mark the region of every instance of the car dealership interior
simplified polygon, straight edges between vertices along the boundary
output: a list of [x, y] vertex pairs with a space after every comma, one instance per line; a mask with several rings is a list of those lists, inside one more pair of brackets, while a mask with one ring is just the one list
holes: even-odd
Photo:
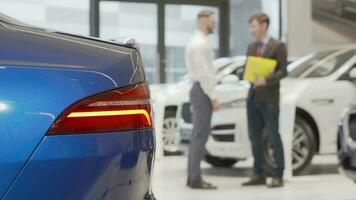
[[323, 200], [355, 200], [356, 179], [356, 0], [0, 0], [0, 176], [0, 195], [2, 200], [98, 200], [205, 200], [226, 199], [257, 200], [261, 199], [286, 200], [304, 199]]

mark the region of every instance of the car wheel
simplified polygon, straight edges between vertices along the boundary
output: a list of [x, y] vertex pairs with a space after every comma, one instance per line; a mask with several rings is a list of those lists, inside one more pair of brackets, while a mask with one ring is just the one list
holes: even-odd
[[345, 8], [343, 2], [340, 0], [338, 0], [336, 3], [335, 14], [339, 16], [343, 16], [345, 12]]
[[226, 168], [227, 167], [232, 167], [236, 162], [237, 164], [238, 160], [232, 159], [228, 159], [216, 157], [210, 155], [206, 155], [204, 158], [205, 161], [211, 165], [215, 167], [222, 167]]
[[[296, 117], [294, 128], [293, 141], [292, 153], [293, 173], [298, 174], [302, 173], [305, 169], [305, 168], [309, 166], [313, 157], [315, 153], [316, 145], [316, 141], [311, 126], [303, 119], [299, 117]], [[266, 145], [265, 155], [268, 169], [268, 171], [276, 167], [275, 162], [273, 156], [273, 149], [271, 143], [268, 141], [267, 134], [263, 134], [265, 135]]]
[[163, 122], [162, 135], [164, 155], [173, 155], [174, 153], [179, 152], [179, 147], [181, 142], [180, 133], [178, 127], [178, 122], [174, 112], [172, 111], [167, 111]]

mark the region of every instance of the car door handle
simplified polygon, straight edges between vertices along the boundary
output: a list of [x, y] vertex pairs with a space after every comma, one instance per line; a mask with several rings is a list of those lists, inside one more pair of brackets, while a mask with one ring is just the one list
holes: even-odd
[[314, 99], [313, 101], [312, 99], [312, 103], [319, 105], [328, 105], [334, 103], [334, 99]]

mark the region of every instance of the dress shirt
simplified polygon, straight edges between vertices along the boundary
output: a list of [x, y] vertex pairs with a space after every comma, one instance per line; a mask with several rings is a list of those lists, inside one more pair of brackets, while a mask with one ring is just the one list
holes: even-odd
[[215, 100], [216, 98], [215, 94], [214, 89], [217, 83], [216, 72], [215, 68], [213, 67], [214, 53], [213, 49], [209, 43], [208, 36], [204, 33], [198, 30], [191, 39], [188, 44], [186, 48], [185, 58], [188, 74], [192, 82], [199, 82], [201, 87], [204, 92], [211, 100]]
[[269, 42], [271, 38], [271, 36], [267, 35], [264, 39], [259, 41], [260, 44], [262, 44], [261, 53], [262, 54], [260, 55], [261, 57], [266, 48], [268, 43], [269, 43]]

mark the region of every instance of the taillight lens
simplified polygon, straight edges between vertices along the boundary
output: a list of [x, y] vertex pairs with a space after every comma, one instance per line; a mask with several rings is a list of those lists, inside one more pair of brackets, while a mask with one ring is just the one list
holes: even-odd
[[109, 132], [126, 131], [150, 128], [152, 127], [151, 107], [150, 102], [150, 96], [147, 84], [143, 83], [138, 85], [130, 86], [107, 92], [94, 96], [90, 97], [79, 102], [68, 108], [57, 120], [52, 126], [47, 135], [70, 134], [79, 134], [92, 133]]

